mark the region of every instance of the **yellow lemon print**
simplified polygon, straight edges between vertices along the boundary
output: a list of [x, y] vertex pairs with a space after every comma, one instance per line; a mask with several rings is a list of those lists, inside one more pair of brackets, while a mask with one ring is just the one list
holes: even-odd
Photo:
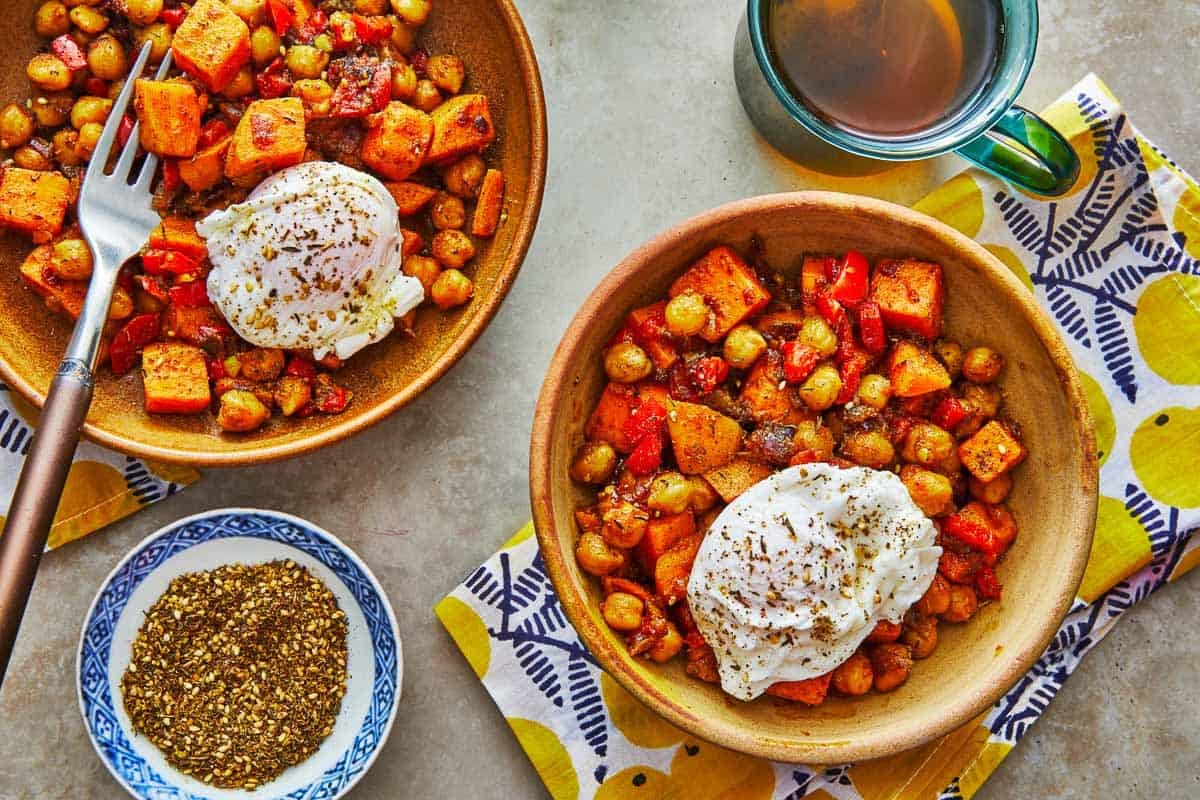
[[1200, 258], [1200, 191], [1192, 186], [1180, 196], [1177, 202], [1172, 222], [1174, 228], [1185, 236], [1184, 250], [1193, 258]]
[[1148, 366], [1156, 373], [1171, 383], [1187, 385], [1200, 384], [1200, 276], [1181, 274], [1170, 274], [1155, 281], [1145, 288], [1138, 300], [1134, 326], [1139, 349]]
[[981, 188], [969, 173], [962, 173], [932, 192], [914, 205], [914, 209], [939, 219], [969, 237], [974, 237], [982, 226], [984, 215], [984, 208]]
[[434, 611], [457, 645], [478, 677], [482, 679], [487, 672], [490, 661], [490, 640], [486, 627], [480, 617], [467, 604], [452, 596], [448, 596], [436, 605]]
[[1026, 287], [1029, 291], [1033, 292], [1033, 284], [1028, 271], [1021, 259], [1010, 249], [1002, 245], [984, 244], [984, 248], [998, 258]]
[[200, 477], [200, 473], [193, 468], [185, 466], [152, 461], [144, 461], [147, 468], [152, 474], [161, 480], [182, 485], [187, 485], [194, 482]]
[[630, 743], [642, 748], [653, 749], [666, 747], [680, 742], [685, 738], [686, 734], [649, 710], [607, 673], [601, 671], [600, 680], [601, 692], [612, 723], [625, 737]]
[[645, 766], [631, 767], [606, 778], [596, 795], [596, 800], [770, 800], [774, 792], [775, 780], [773, 767], [769, 762], [730, 751], [705, 742], [688, 738], [672, 757], [670, 775]]
[[511, 717], [506, 720], [554, 800], [577, 800], [579, 793], [578, 777], [568, 752], [551, 730], [533, 720]]
[[1080, 370], [1079, 373], [1088, 405], [1094, 424], [1099, 464], [1103, 465], [1113, 449], [1116, 435], [1116, 424], [1111, 406], [1099, 384], [1089, 375]]
[[1186, 508], [1200, 506], [1200, 482], [1195, 474], [1200, 460], [1200, 408], [1169, 407], [1145, 419], [1133, 433], [1130, 448], [1131, 461], [1136, 475], [1147, 492], [1157, 500], [1168, 505]]
[[1078, 594], [1086, 602], [1091, 603], [1105, 592], [1149, 562], [1151, 558], [1151, 548], [1149, 538], [1141, 523], [1130, 515], [1123, 502], [1109, 497], [1101, 496], [1098, 504], [1095, 534], [1087, 567]]
[[986, 713], [952, 733], [921, 747], [876, 760], [861, 762], [849, 768], [849, 776], [863, 800], [896, 800], [900, 798], [915, 798], [936, 797], [952, 780], [963, 772], [982, 751], [990, 737], [990, 731], [983, 723]]
[[72, 464], [47, 545], [54, 548], [92, 532], [139, 509], [141, 505], [129, 491], [122, 473], [110, 465], [92, 461], [80, 460]]
[[[1067, 139], [1078, 157], [1080, 164], [1080, 171], [1077, 180], [1062, 197], [1069, 197], [1092, 183], [1098, 172], [1098, 143], [1088, 122], [1084, 119], [1077, 103], [1071, 99], [1064, 99], [1056, 102], [1041, 112], [1040, 116]], [[1043, 200], [1046, 198], [1023, 191], [1028, 196]]]

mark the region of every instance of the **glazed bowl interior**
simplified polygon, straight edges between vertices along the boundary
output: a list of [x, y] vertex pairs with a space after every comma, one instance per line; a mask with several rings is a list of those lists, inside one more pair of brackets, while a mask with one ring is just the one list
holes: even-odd
[[[546, 169], [546, 134], [544, 101], [535, 56], [519, 16], [510, 0], [460, 0], [451, 4], [436, 4], [420, 40], [432, 53], [449, 52], [462, 56], [467, 68], [466, 90], [488, 95], [499, 136], [486, 155], [489, 165], [501, 169], [506, 179], [505, 210], [507, 217], [492, 240], [476, 240], [480, 251], [467, 270], [477, 289], [471, 303], [447, 314], [427, 305], [419, 311], [413, 338], [397, 333], [357, 354], [337, 376], [355, 394], [349, 408], [341, 415], [318, 415], [302, 420], [277, 417], [255, 433], [222, 436], [212, 414], [153, 416], [144, 412], [140, 377], [136, 370], [118, 379], [101, 367], [84, 435], [114, 449], [159, 460], [204, 465], [236, 465], [284, 458], [337, 441], [374, 423], [411, 401], [443, 374], [467, 350], [489, 322], [513, 282], [530, 243], [539, 212]], [[24, 286], [17, 270], [32, 246], [23, 234], [0, 233], [0, 374], [5, 382], [39, 407], [71, 333], [71, 321], [47, 311], [41, 300]], [[33, 16], [41, 0], [14, 0], [5, 4], [0, 37], [6, 44], [0, 59], [0, 102], [21, 101], [30, 96], [25, 63], [45, 42], [33, 32]]]
[[[674, 724], [722, 746], [782, 762], [833, 763], [874, 758], [911, 748], [950, 732], [982, 713], [1025, 673], [1047, 645], [1073, 600], [1091, 549], [1098, 475], [1091, 424], [1074, 364], [1057, 333], [1020, 282], [983, 248], [932, 218], [882, 201], [829, 193], [812, 192], [763, 197], [731, 204], [688, 221], [634, 252], [605, 279], [572, 322], [555, 355], [538, 404], [531, 450], [531, 497], [539, 540], [549, 573], [570, 619], [599, 663], [643, 702]], [[599, 582], [579, 569], [573, 554], [577, 532], [571, 515], [576, 507], [594, 502], [594, 495], [568, 478], [568, 468], [589, 413], [606, 381], [599, 355], [630, 310], [663, 296], [672, 280], [712, 246], [726, 243], [745, 253], [753, 236], [760, 239], [771, 267], [795, 274], [803, 252], [838, 253], [854, 248], [870, 257], [913, 256], [942, 264], [948, 289], [944, 334], [967, 346], [987, 344], [1004, 353], [1008, 365], [1000, 381], [1008, 414], [1020, 424], [1030, 455], [1018, 471], [1009, 504], [1022, 530], [998, 572], [1004, 586], [1004, 600], [985, 607], [968, 624], [940, 626], [940, 645], [930, 659], [917, 662], [907, 683], [894, 692], [854, 698], [832, 697], [815, 709], [766, 697], [744, 704], [685, 674], [681, 657], [662, 667], [630, 656], [622, 640], [604, 624], [598, 612]]]

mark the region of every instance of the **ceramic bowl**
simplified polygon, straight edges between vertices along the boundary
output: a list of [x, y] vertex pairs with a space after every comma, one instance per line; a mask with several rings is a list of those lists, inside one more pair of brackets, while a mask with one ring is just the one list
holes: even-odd
[[[281, 459], [327, 445], [363, 429], [409, 403], [445, 373], [464, 354], [494, 316], [516, 276], [531, 241], [539, 212], [546, 172], [546, 126], [544, 100], [535, 54], [512, 0], [463, 0], [437, 5], [421, 35], [430, 52], [454, 52], [467, 63], [468, 88], [489, 95], [499, 136], [488, 152], [489, 163], [504, 170], [507, 219], [493, 239], [482, 243], [469, 273], [477, 285], [475, 299], [461, 310], [447, 314], [429, 306], [419, 311], [414, 339], [397, 333], [358, 354], [338, 376], [355, 396], [345, 413], [299, 420], [277, 417], [254, 434], [221, 435], [212, 414], [190, 416], [152, 416], [143, 411], [140, 377], [134, 372], [117, 379], [101, 368], [94, 400], [84, 430], [86, 436], [110, 448], [152, 459], [198, 465], [237, 465]], [[69, 338], [72, 324], [64, 317], [48, 313], [40, 299], [24, 287], [17, 268], [32, 246], [23, 234], [0, 232], [0, 378], [39, 408]], [[44, 43], [33, 31], [33, 15], [41, 0], [11, 0], [0, 17], [0, 99], [22, 101], [31, 95], [24, 65]]]
[[[1067, 348], [1031, 295], [1006, 267], [978, 244], [928, 216], [883, 201], [834, 193], [804, 192], [746, 199], [694, 217], [637, 249], [602, 281], [573, 320], [556, 351], [537, 405], [531, 448], [531, 498], [539, 542], [549, 574], [570, 620], [602, 667], [657, 713], [688, 732], [734, 750], [778, 761], [829, 764], [880, 757], [917, 746], [948, 733], [982, 713], [1024, 674], [1046, 647], [1071, 604], [1089, 556], [1097, 497], [1097, 466], [1092, 428], [1080, 382]], [[766, 697], [744, 704], [685, 674], [681, 658], [663, 667], [633, 657], [600, 617], [598, 581], [578, 569], [573, 553], [577, 532], [571, 514], [590, 494], [567, 477], [573, 453], [583, 439], [583, 425], [605, 382], [600, 354], [629, 311], [663, 296], [671, 281], [711, 247], [726, 243], [745, 252], [752, 237], [759, 237], [772, 268], [795, 272], [802, 253], [860, 250], [869, 257], [914, 256], [942, 264], [947, 285], [946, 334], [967, 346], [987, 343], [1001, 351], [1009, 363], [1001, 380], [1008, 414], [1020, 423], [1031, 455], [1018, 470], [1010, 504], [1022, 530], [999, 572], [1004, 588], [1004, 600], [988, 606], [966, 625], [942, 625], [940, 644], [933, 656], [916, 664], [907, 683], [894, 692], [854, 698], [832, 697], [815, 709]]]
[[[401, 695], [402, 656], [397, 623], [385, 593], [366, 565], [333, 535], [301, 519], [278, 512], [248, 509], [224, 509], [193, 516], [168, 525], [138, 544], [106, 578], [86, 616], [79, 647], [77, 673], [80, 708], [93, 746], [114, 777], [134, 797], [143, 800], [254, 800], [327, 798], [333, 800], [351, 789], [369, 769], [389, 735]], [[348, 687], [332, 732], [314, 755], [253, 792], [215, 789], [174, 769], [149, 739], [133, 733], [121, 698], [120, 681], [130, 661], [132, 642], [147, 612], [176, 576], [234, 563], [253, 564], [288, 558], [312, 571], [332, 591], [348, 622]]]

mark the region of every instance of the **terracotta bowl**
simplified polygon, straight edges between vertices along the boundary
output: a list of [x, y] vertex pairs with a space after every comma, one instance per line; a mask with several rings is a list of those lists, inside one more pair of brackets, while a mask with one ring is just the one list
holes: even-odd
[[[1090, 553], [1097, 498], [1097, 463], [1091, 422], [1073, 360], [1051, 323], [1010, 270], [980, 246], [933, 218], [887, 202], [844, 194], [805, 192], [767, 196], [733, 203], [688, 220], [633, 252], [604, 279], [574, 318], [555, 354], [536, 409], [531, 451], [531, 497], [538, 538], [547, 569], [568, 616], [599, 663], [639, 699], [674, 725], [722, 746], [777, 761], [825, 764], [876, 758], [920, 745], [955, 730], [987, 709], [1028, 670], [1048, 644], [1072, 602]], [[568, 479], [568, 466], [583, 437], [583, 425], [605, 382], [600, 353], [630, 310], [663, 296], [670, 282], [713, 245], [728, 244], [744, 251], [753, 236], [762, 239], [768, 263], [780, 270], [796, 270], [802, 252], [863, 251], [868, 257], [917, 256], [944, 266], [948, 295], [945, 330], [965, 346], [987, 343], [1003, 352], [1009, 362], [1001, 381], [1008, 413], [1020, 423], [1031, 455], [1018, 470], [1010, 504], [1022, 530], [1000, 570], [1005, 599], [988, 606], [967, 624], [941, 626], [941, 644], [930, 658], [916, 664], [907, 683], [893, 693], [831, 699], [814, 709], [765, 697], [746, 704], [686, 675], [680, 658], [663, 667], [633, 657], [598, 615], [599, 582], [579, 569], [573, 553], [577, 535], [571, 512], [589, 499], [587, 490]]]
[[[469, 273], [476, 283], [476, 298], [461, 310], [447, 314], [428, 306], [419, 312], [415, 339], [396, 334], [357, 355], [338, 376], [355, 393], [353, 402], [344, 414], [295, 420], [278, 417], [255, 434], [221, 435], [212, 414], [189, 416], [151, 416], [143, 411], [140, 377], [135, 372], [116, 379], [103, 368], [84, 434], [107, 447], [158, 460], [203, 465], [238, 465], [280, 459], [321, 447], [360, 431], [407, 404], [439, 378], [466, 352], [494, 315], [513, 282], [529, 246], [539, 214], [546, 172], [546, 121], [544, 99], [535, 53], [512, 0], [462, 0], [436, 6], [421, 40], [431, 52], [453, 52], [467, 63], [468, 88], [488, 94], [499, 133], [487, 156], [490, 165], [504, 170], [507, 220], [493, 240], [483, 243]], [[0, 234], [0, 377], [39, 408], [71, 333], [70, 321], [48, 313], [40, 299], [23, 286], [17, 269], [31, 246], [22, 234]], [[33, 31], [33, 15], [41, 0], [12, 0], [0, 21], [0, 40], [6, 44], [0, 57], [0, 102], [22, 101], [31, 94], [24, 65], [44, 42]]]

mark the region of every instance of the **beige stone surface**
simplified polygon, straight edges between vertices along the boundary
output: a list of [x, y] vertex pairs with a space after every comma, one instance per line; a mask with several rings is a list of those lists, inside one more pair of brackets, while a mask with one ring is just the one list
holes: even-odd
[[[766, 192], [824, 186], [912, 201], [962, 165], [952, 157], [897, 169], [885, 179], [830, 181], [794, 167], [759, 143], [736, 101], [730, 66], [732, 33], [742, 2], [518, 0], [540, 56], [550, 112], [552, 162], [539, 233], [515, 288], [492, 327], [450, 374], [408, 409], [352, 441], [294, 461], [252, 469], [208, 472], [202, 483], [110, 529], [47, 556], [12, 666], [0, 697], [0, 798], [113, 798], [122, 796], [86, 740], [75, 697], [75, 654], [81, 620], [100, 580], [141, 537], [177, 517], [222, 506], [245, 505], [279, 509], [304, 516], [345, 538], [373, 568], [390, 594], [401, 626], [406, 660], [403, 701], [392, 737], [375, 766], [352, 795], [355, 799], [544, 797], [539, 781], [488, 697], [431, 612], [431, 606], [529, 517], [525, 482], [527, 438], [536, 393], [553, 347], [577, 305], [598, 279], [632, 247], [677, 220], [727, 200]], [[1134, 610], [1088, 658], [1047, 713], [978, 796], [988, 800], [1013, 797], [1200, 797], [1200, 714], [1196, 714], [1199, 596], [1194, 575]], [[1141, 129], [1192, 171], [1200, 171], [1200, 105], [1196, 86], [1200, 5], [1186, 0], [1043, 0], [1040, 53], [1022, 100], [1033, 109], [1045, 105], [1090, 69], [1108, 82]]]

